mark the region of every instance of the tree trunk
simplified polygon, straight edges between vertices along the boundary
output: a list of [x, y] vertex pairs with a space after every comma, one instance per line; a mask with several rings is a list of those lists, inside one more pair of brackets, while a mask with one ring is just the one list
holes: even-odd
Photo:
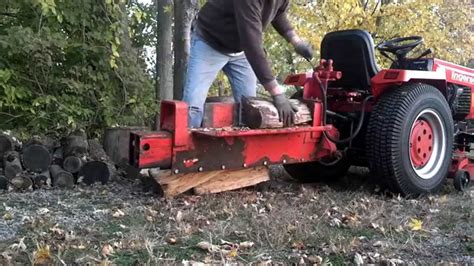
[[175, 15], [174, 24], [174, 56], [175, 60], [174, 71], [174, 99], [181, 100], [183, 96], [183, 90], [185, 82], [190, 48], [191, 26], [193, 20], [198, 9], [198, 0], [180, 0], [174, 2], [174, 17]]
[[[278, 112], [276, 108], [273, 103], [269, 101], [256, 98], [244, 98], [242, 102], [242, 119], [244, 124], [249, 127], [254, 129], [263, 128], [283, 128], [283, 123], [279, 121], [279, 117]], [[312, 114], [310, 110], [306, 104], [294, 99], [289, 100], [298, 110], [295, 115], [295, 119], [294, 124], [297, 125], [303, 124], [312, 121]]]
[[173, 38], [172, 34], [173, 2], [172, 0], [157, 0], [157, 26], [158, 24], [157, 37], [156, 62], [156, 71], [157, 75], [156, 86], [156, 94], [157, 100], [166, 100], [173, 99], [173, 55], [172, 44]]

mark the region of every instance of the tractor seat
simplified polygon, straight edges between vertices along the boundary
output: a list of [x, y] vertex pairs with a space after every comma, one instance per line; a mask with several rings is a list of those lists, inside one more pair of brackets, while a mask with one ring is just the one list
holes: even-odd
[[321, 45], [321, 59], [334, 59], [334, 70], [342, 72], [342, 78], [331, 83], [330, 86], [340, 88], [370, 90], [371, 78], [375, 76], [379, 71], [375, 58], [374, 44], [372, 36], [366, 31], [362, 30], [344, 30], [328, 33], [324, 38]]

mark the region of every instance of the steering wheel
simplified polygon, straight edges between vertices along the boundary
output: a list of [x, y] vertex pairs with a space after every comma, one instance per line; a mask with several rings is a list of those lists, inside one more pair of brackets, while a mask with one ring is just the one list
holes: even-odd
[[408, 37], [396, 38], [391, 40], [385, 41], [377, 45], [376, 48], [382, 52], [382, 54], [385, 52], [389, 52], [396, 55], [397, 59], [401, 59], [405, 58], [407, 54], [424, 41], [422, 37], [418, 36], [412, 36]]

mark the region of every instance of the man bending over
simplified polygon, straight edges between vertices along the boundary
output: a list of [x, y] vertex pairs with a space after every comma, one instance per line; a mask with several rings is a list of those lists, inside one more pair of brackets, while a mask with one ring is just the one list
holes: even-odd
[[295, 113], [282, 88], [273, 75], [263, 47], [263, 31], [271, 23], [278, 33], [294, 46], [297, 53], [308, 59], [312, 59], [313, 53], [311, 46], [300, 39], [290, 24], [287, 15], [290, 0], [208, 0], [199, 13], [191, 41], [191, 49], [183, 100], [189, 105], [189, 125], [193, 128], [200, 127], [203, 119], [203, 108], [209, 89], [221, 69], [225, 72], [231, 85], [235, 101], [239, 103], [242, 97], [256, 97], [257, 78], [267, 91], [271, 94], [281, 120], [285, 126], [292, 126]]

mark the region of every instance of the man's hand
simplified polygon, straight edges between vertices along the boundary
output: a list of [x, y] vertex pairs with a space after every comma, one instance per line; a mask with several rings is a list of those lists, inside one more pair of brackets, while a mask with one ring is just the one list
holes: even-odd
[[273, 101], [278, 111], [279, 115], [279, 120], [283, 123], [284, 127], [293, 126], [295, 118], [295, 113], [297, 110], [290, 102], [286, 96], [282, 93], [282, 94], [273, 95]]
[[304, 41], [300, 41], [296, 43], [295, 42], [294, 46], [296, 53], [300, 55], [307, 60], [310, 61], [313, 59], [313, 50], [312, 45]]

